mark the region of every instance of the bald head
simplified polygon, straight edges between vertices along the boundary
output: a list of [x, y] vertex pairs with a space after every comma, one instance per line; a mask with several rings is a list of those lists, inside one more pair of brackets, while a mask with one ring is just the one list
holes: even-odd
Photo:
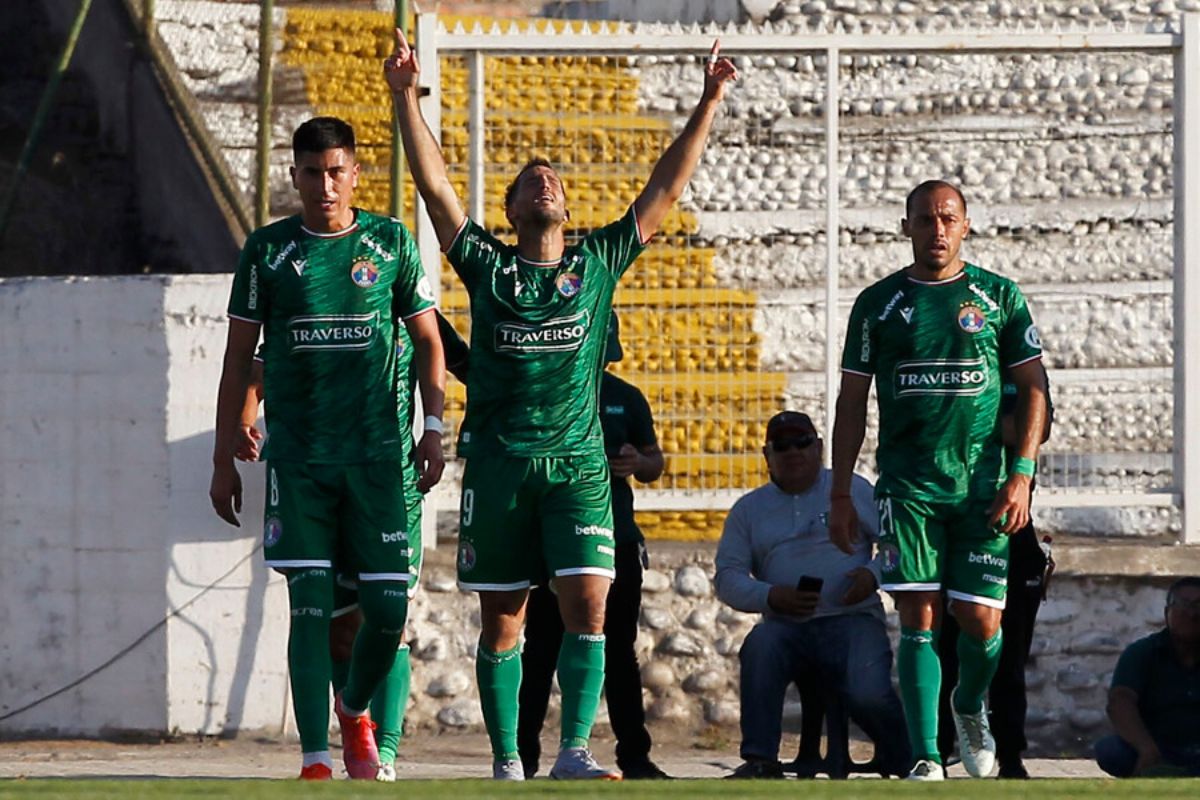
[[961, 204], [964, 215], [967, 210], [967, 204], [964, 195], [957, 186], [949, 182], [941, 180], [927, 180], [910, 191], [906, 198], [905, 209], [906, 217], [912, 218], [914, 203], [926, 195], [936, 190], [945, 189], [956, 194]]

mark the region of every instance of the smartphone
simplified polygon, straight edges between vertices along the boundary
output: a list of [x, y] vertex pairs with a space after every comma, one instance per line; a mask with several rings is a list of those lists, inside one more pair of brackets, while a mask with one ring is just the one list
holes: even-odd
[[813, 592], [820, 592], [824, 582], [822, 578], [805, 575], [801, 575], [796, 587], [798, 591]]

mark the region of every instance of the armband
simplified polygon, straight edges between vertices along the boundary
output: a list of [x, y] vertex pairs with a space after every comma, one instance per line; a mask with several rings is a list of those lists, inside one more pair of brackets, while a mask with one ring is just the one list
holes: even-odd
[[1019, 456], [1015, 458], [1009, 474], [1017, 474], [1029, 477], [1035, 477], [1037, 466], [1035, 459]]

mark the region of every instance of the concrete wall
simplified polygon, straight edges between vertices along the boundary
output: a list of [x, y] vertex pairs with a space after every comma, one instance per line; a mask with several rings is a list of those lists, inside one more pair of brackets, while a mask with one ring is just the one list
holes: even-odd
[[[0, 707], [0, 717], [57, 690], [115, 657], [116, 661], [73, 690], [0, 723], [0, 734], [52, 733], [94, 735], [118, 730], [216, 732], [228, 729], [278, 726], [283, 718], [285, 631], [265, 620], [286, 621], [286, 594], [255, 555], [205, 593], [205, 589], [257, 547], [262, 483], [258, 468], [245, 469], [247, 524], [235, 530], [216, 519], [208, 505], [212, 418], [224, 336], [228, 276], [208, 278], [32, 279], [0, 281], [0, 547]], [[181, 611], [164, 626], [167, 613]]]

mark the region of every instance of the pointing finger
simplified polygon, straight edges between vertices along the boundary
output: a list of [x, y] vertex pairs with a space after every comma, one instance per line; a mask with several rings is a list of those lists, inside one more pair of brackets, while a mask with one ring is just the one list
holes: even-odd
[[719, 39], [715, 39], [708, 57], [708, 64], [716, 64], [719, 58], [720, 46]]
[[396, 48], [396, 53], [402, 57], [406, 55], [410, 48], [409, 44], [402, 30], [398, 27], [395, 28]]

